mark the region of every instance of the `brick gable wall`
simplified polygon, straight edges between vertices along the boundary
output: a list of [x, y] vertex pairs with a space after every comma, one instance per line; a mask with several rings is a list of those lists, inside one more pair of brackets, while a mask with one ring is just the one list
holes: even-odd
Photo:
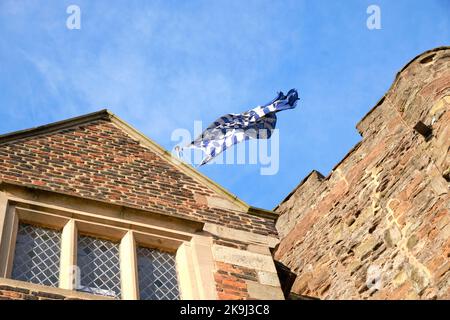
[[207, 197], [218, 195], [213, 191], [202, 185], [178, 169], [171, 163], [129, 136], [121, 129], [108, 120], [97, 120], [90, 123], [50, 133], [0, 144], [0, 180], [21, 185], [122, 205], [164, 214], [186, 217], [203, 222], [211, 222], [237, 229], [265, 235], [276, 235], [273, 220], [231, 210], [208, 206]]

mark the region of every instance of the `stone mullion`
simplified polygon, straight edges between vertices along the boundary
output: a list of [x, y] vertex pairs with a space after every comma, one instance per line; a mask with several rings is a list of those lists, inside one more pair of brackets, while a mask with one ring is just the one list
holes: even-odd
[[136, 243], [133, 232], [130, 229], [125, 235], [122, 239], [120, 245], [120, 262], [121, 284], [121, 298], [125, 300], [135, 300], [139, 299], [139, 291], [137, 269]]
[[72, 219], [67, 222], [62, 231], [61, 244], [60, 271], [59, 288], [73, 290], [77, 288], [79, 274], [76, 260], [77, 256], [77, 227], [75, 221]]

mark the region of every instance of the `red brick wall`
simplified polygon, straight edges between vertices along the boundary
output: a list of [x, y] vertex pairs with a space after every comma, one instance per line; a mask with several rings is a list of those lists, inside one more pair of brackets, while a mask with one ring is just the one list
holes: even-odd
[[[329, 176], [325, 178], [316, 173], [309, 176], [276, 210], [281, 215], [276, 224], [281, 238], [275, 257], [293, 270], [298, 276], [293, 287], [294, 293], [319, 297], [323, 299], [415, 299], [450, 298], [450, 209], [449, 184], [446, 180], [450, 167], [449, 147], [450, 143], [450, 47], [424, 53], [402, 70], [383, 100], [357, 125], [363, 139], [333, 170]], [[414, 129], [419, 120], [433, 129], [433, 136], [427, 140]]]
[[109, 120], [97, 120], [87, 124], [21, 140], [0, 144], [0, 180], [8, 182], [111, 203], [162, 213], [192, 218], [199, 221], [216, 223], [233, 228], [261, 234], [277, 234], [272, 220], [240, 212], [210, 207], [205, 200], [207, 196], [218, 196], [214, 192], [181, 171], [177, 167], [154, 152], [142, 146]]
[[251, 269], [240, 266], [225, 263], [221, 262], [216, 262], [217, 271], [215, 274], [216, 285], [218, 294], [218, 298], [222, 300], [236, 300], [249, 299], [245, 280], [257, 281], [256, 271]]

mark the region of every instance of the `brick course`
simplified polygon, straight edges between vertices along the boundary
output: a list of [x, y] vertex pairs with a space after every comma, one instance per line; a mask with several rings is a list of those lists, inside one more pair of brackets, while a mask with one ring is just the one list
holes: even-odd
[[214, 276], [219, 299], [224, 300], [240, 300], [249, 298], [247, 290], [247, 286], [245, 280], [257, 281], [256, 271], [248, 268], [231, 264], [220, 262], [216, 262], [217, 271]]

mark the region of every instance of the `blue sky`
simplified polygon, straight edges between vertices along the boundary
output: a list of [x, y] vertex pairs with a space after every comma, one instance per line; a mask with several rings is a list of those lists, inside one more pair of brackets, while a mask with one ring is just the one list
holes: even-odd
[[[425, 50], [450, 44], [450, 0], [414, 1], [410, 0], [282, 1], [249, 0], [245, 1], [101, 1], [60, 1], [20, 1], [0, 0], [0, 134], [27, 128], [107, 108], [169, 150], [174, 146], [170, 134], [177, 128], [193, 129], [193, 120], [202, 120], [205, 126], [222, 114], [243, 111], [271, 100], [277, 91], [298, 88], [301, 99], [297, 108], [279, 114], [277, 126], [280, 130], [280, 168], [276, 175], [262, 176], [258, 165], [209, 165], [199, 168], [202, 172], [250, 204], [269, 209], [276, 205], [314, 168], [326, 175], [360, 138], [354, 126], [376, 103], [390, 86], [396, 73], [411, 59]], [[67, 8], [72, 3], [81, 8], [81, 30], [66, 29]], [[368, 30], [366, 8], [373, 3], [381, 8], [381, 30]]]

